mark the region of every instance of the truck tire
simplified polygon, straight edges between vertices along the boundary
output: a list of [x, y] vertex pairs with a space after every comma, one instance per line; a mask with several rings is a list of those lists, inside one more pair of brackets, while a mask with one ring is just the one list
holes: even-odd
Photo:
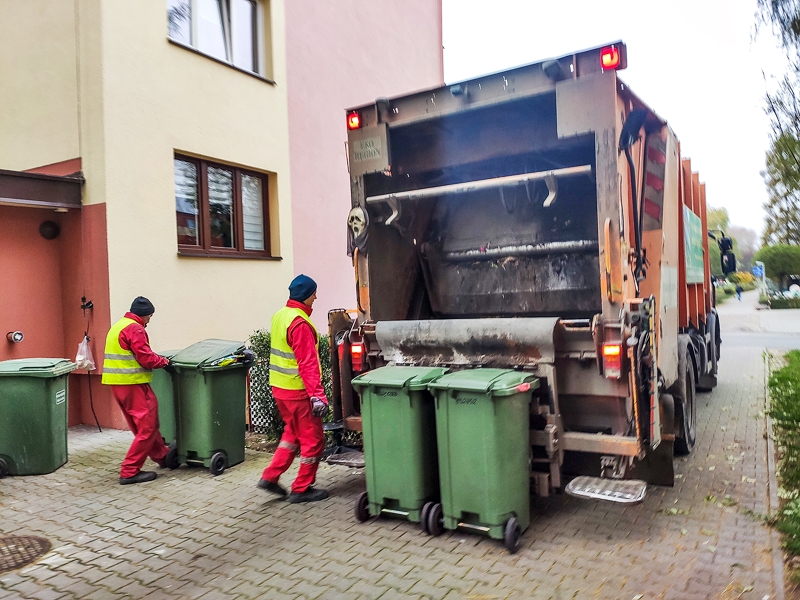
[[[719, 327], [716, 313], [713, 311], [707, 315], [707, 328], [711, 334], [711, 338], [707, 354], [711, 369], [709, 373], [698, 375], [696, 384], [698, 391], [705, 392], [710, 392], [717, 384], [718, 363], [720, 346], [719, 339]], [[705, 343], [703, 338], [701, 343]]]
[[675, 410], [675, 430], [674, 451], [676, 455], [689, 455], [696, 441], [696, 410], [695, 387], [695, 374], [693, 362], [688, 349], [689, 343], [688, 336], [680, 335], [678, 341], [678, 379], [670, 390], [674, 398]]

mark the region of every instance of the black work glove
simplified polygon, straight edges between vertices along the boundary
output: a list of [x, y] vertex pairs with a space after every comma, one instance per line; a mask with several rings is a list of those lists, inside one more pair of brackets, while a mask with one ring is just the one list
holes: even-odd
[[324, 418], [327, 414], [329, 410], [329, 406], [327, 402], [324, 401], [317, 397], [311, 397], [312, 410], [311, 411], [313, 416], [318, 417]]
[[255, 362], [255, 355], [253, 351], [249, 349], [246, 349], [242, 351], [243, 357], [243, 363], [245, 364], [249, 364]]
[[169, 360], [168, 364], [163, 369], [171, 375], [174, 375], [176, 371], [172, 359], [167, 359]]

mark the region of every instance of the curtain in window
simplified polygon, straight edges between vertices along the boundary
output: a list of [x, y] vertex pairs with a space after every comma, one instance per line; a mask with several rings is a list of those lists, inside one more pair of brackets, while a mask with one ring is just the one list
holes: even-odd
[[198, 20], [198, 50], [221, 60], [228, 60], [228, 52], [226, 42], [226, 34], [224, 26], [223, 0], [197, 0]]
[[258, 70], [254, 59], [255, 43], [255, 22], [256, 8], [253, 0], [230, 0], [233, 65], [251, 71]]
[[174, 164], [175, 193], [178, 243], [186, 245], [200, 245], [198, 225], [198, 189], [197, 166], [191, 162], [175, 159]]
[[265, 248], [262, 182], [261, 178], [243, 174], [242, 180], [243, 237], [245, 250], [264, 250]]
[[233, 211], [233, 174], [230, 170], [214, 167], [208, 167], [208, 198], [209, 202], [211, 246], [216, 247], [231, 248], [235, 247]]

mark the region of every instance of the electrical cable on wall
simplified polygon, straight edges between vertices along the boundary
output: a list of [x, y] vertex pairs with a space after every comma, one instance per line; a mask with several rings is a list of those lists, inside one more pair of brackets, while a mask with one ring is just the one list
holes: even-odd
[[[99, 431], [103, 432], [93, 405], [93, 397], [90, 371], [96, 369], [96, 367], [89, 344], [91, 338], [88, 336], [89, 320], [87, 317], [86, 325], [86, 329], [84, 333], [84, 338], [79, 345], [78, 353], [76, 357], [76, 362], [79, 368], [84, 368], [87, 372], [87, 382], [90, 400], [90, 407]], [[91, 300], [87, 301], [85, 295], [81, 299], [81, 308], [84, 312], [84, 316], [86, 316], [86, 310], [90, 310], [94, 307]]]

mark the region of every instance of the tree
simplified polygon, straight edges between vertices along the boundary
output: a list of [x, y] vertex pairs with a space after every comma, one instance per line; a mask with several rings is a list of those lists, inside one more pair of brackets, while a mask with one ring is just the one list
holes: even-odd
[[769, 199], [764, 205], [766, 213], [766, 226], [763, 237], [763, 244], [800, 243], [800, 98], [797, 93], [800, 89], [800, 0], [758, 0], [758, 7], [761, 23], [770, 26], [777, 35], [790, 62], [788, 71], [774, 93], [768, 93], [766, 97], [766, 109], [771, 121], [771, 148], [767, 153], [765, 170], [762, 174], [768, 189]]
[[734, 245], [738, 247], [737, 261], [739, 264], [738, 271], [750, 271], [753, 265], [753, 257], [758, 247], [757, 242], [757, 232], [752, 229], [740, 226], [733, 225], [726, 231], [734, 241]]
[[762, 241], [765, 245], [776, 244], [800, 244], [800, 141], [795, 133], [786, 132], [779, 135], [772, 143], [772, 147], [767, 153], [766, 169], [762, 174], [769, 190], [769, 199], [764, 205], [766, 213], [765, 226]]
[[789, 276], [796, 275], [800, 275], [800, 246], [784, 244], [780, 244], [772, 246], [766, 246], [757, 252], [754, 258], [764, 263], [766, 276], [778, 280], [782, 288], [786, 287]]

